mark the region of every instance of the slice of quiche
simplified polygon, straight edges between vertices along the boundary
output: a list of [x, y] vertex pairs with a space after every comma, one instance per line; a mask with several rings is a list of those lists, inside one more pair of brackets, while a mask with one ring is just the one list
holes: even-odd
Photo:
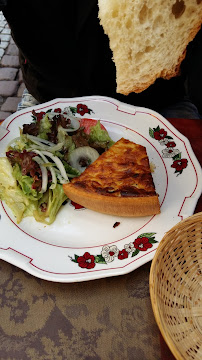
[[134, 143], [128, 140], [121, 138], [88, 167], [85, 170], [81, 175], [75, 178], [69, 183], [63, 185], [64, 191], [68, 198], [77, 203], [89, 209], [102, 213], [120, 216], [131, 217], [152, 215], [160, 213], [160, 206], [158, 196], [156, 193], [151, 172], [148, 158], [145, 147]]

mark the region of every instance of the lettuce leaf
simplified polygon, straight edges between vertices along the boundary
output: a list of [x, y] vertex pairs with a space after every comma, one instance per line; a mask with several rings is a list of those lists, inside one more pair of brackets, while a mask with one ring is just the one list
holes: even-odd
[[76, 177], [80, 175], [80, 172], [76, 169], [74, 168], [66, 162], [64, 161], [62, 161], [63, 164], [65, 169], [68, 176], [69, 177], [71, 178]]
[[[0, 199], [4, 201], [8, 206], [11, 210], [16, 218], [17, 223], [21, 223], [22, 219], [28, 216], [34, 216], [35, 220], [49, 225], [53, 223], [60, 208], [67, 198], [63, 190], [62, 185], [58, 184], [56, 185], [55, 189], [50, 189], [44, 194], [39, 193], [35, 198], [34, 190], [36, 190], [31, 189], [32, 179], [27, 176], [19, 175], [19, 165], [15, 166], [14, 172], [8, 159], [3, 157], [4, 158], [0, 158]], [[15, 173], [16, 178], [12, 175]], [[45, 204], [45, 211], [43, 211], [44, 207]], [[20, 183], [20, 186], [17, 184]]]
[[37, 200], [41, 198], [42, 196], [42, 194], [38, 192], [34, 189], [32, 189], [33, 181], [33, 180], [30, 176], [24, 175], [22, 175], [20, 167], [17, 163], [13, 167], [13, 175], [15, 179], [16, 179], [22, 190], [25, 195], [31, 200]]
[[12, 211], [18, 224], [24, 217], [32, 215], [36, 208], [36, 202], [31, 201], [22, 191], [17, 184], [17, 182], [13, 176], [13, 170], [11, 164], [7, 158], [0, 158], [0, 199], [4, 201]]
[[108, 148], [114, 144], [114, 142], [110, 137], [107, 131], [102, 129], [100, 125], [100, 120], [99, 122], [98, 120], [96, 125], [91, 127], [90, 134], [89, 133], [90, 139], [90, 143], [96, 143], [98, 146], [99, 144], [103, 147], [104, 144], [104, 147]]
[[[67, 200], [67, 196], [65, 194], [63, 190], [63, 186], [61, 184], [57, 184], [55, 188], [56, 189], [49, 189], [39, 201], [39, 205], [37, 209], [33, 214], [37, 222], [38, 221], [43, 222], [49, 225], [53, 223], [59, 210], [64, 202]], [[43, 207], [44, 203], [46, 207], [46, 211], [42, 211]]]
[[63, 126], [59, 126], [58, 129], [57, 137], [58, 141], [58, 143], [63, 143], [64, 145], [64, 149], [69, 151], [67, 152], [69, 152], [73, 151], [75, 149], [75, 145], [73, 141], [71, 136], [68, 135], [66, 131], [61, 127]]
[[48, 134], [51, 130], [51, 121], [49, 120], [48, 113], [46, 113], [46, 114], [40, 121], [39, 133], [38, 137], [40, 137], [42, 139], [48, 140]]
[[16, 150], [20, 152], [30, 147], [31, 141], [28, 139], [26, 134], [23, 134], [21, 128], [20, 130], [20, 137], [15, 140], [14, 144], [11, 145], [13, 146], [9, 146], [7, 150]]

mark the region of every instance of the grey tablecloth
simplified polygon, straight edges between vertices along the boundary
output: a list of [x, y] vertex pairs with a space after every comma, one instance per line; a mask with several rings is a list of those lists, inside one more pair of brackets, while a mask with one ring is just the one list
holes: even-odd
[[153, 314], [149, 294], [149, 276], [150, 262], [129, 274], [117, 277], [103, 279], [86, 282], [69, 284], [54, 283], [38, 279], [1, 260], [0, 265], [0, 306], [0, 360], [78, 360], [130, 360], [134, 359], [141, 360], [157, 360], [161, 358], [159, 332]]

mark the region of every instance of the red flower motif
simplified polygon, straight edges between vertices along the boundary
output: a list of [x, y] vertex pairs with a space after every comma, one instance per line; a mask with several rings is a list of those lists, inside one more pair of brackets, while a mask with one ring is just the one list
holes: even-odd
[[118, 255], [118, 259], [121, 260], [128, 258], [128, 252], [124, 249], [120, 251], [119, 251]]
[[82, 116], [86, 113], [90, 112], [89, 111], [87, 106], [83, 104], [78, 104], [77, 107], [77, 113], [78, 113]]
[[179, 160], [175, 160], [171, 166], [171, 167], [176, 169], [177, 172], [179, 172], [186, 168], [188, 164], [188, 160], [186, 159], [181, 159]]
[[59, 113], [61, 113], [61, 108], [56, 108], [54, 111], [54, 112]]
[[176, 146], [175, 142], [173, 141], [171, 141], [166, 144], [167, 148], [171, 148]]
[[46, 113], [44, 112], [39, 112], [41, 113], [37, 113], [35, 114], [37, 118], [37, 121], [40, 121]]
[[77, 259], [78, 265], [82, 268], [91, 269], [95, 267], [95, 257], [92, 255], [89, 254], [91, 253], [85, 252], [83, 256], [79, 256]]
[[144, 237], [140, 238], [135, 239], [135, 241], [133, 243], [135, 248], [141, 251], [146, 251], [147, 249], [152, 247], [152, 245], [153, 244], [149, 243], [149, 239], [147, 237]]
[[163, 129], [158, 130], [160, 131], [154, 131], [154, 137], [156, 140], [160, 140], [164, 139], [167, 134], [167, 132]]

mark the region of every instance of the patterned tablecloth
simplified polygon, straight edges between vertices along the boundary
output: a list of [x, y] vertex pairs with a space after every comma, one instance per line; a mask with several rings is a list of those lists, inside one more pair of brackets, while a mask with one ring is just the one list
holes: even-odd
[[[3, 261], [0, 261], [0, 340], [0, 360], [7, 360], [125, 360], [169, 360], [174, 359], [168, 349], [160, 334], [152, 311], [149, 293], [149, 274], [151, 262], [146, 264], [140, 268], [126, 275], [80, 283], [66, 284], [50, 282], [36, 278], [17, 268]], [[171, 121], [182, 133], [190, 139], [194, 151], [200, 162], [202, 153], [200, 144], [202, 125], [201, 121], [176, 119]], [[200, 198], [195, 212], [202, 211], [202, 202]]]

